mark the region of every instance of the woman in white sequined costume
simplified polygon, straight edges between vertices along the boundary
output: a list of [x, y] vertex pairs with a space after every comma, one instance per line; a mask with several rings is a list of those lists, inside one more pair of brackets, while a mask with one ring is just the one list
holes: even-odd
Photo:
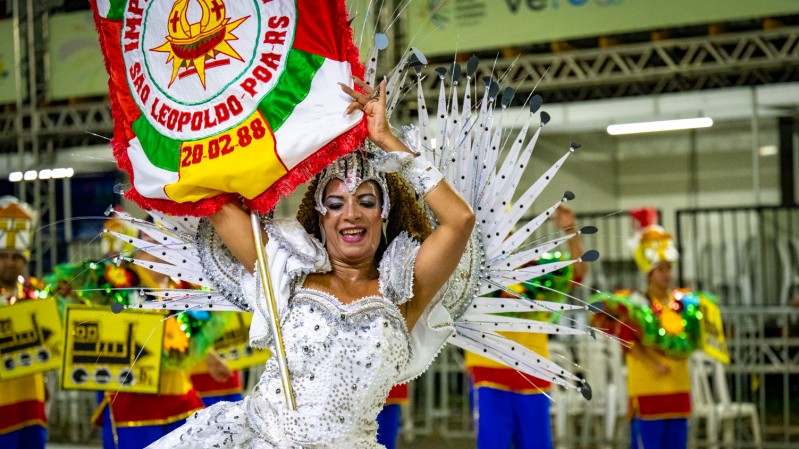
[[[354, 99], [348, 111], [362, 110], [367, 117], [371, 147], [377, 146], [368, 159], [358, 153], [339, 158], [319, 175], [313, 195], [307, 195], [306, 204], [314, 200], [317, 218], [310, 222], [311, 234], [295, 220], [276, 220], [266, 223], [267, 251], [297, 408], [295, 412], [286, 408], [277, 363], [271, 359], [253, 394], [238, 403], [222, 402], [195, 414], [186, 424], [149, 447], [156, 448], [346, 448], [351, 449], [383, 447], [376, 442], [376, 418], [391, 386], [407, 380], [413, 345], [410, 331], [455, 270], [468, 243], [474, 223], [474, 212], [428, 161], [416, 156], [391, 132], [386, 117], [385, 82], [376, 93], [362, 81], [356, 80], [366, 94], [341, 86]], [[230, 204], [211, 217], [213, 227], [200, 225], [200, 251], [206, 273], [230, 300], [256, 313], [250, 335], [252, 343], [271, 344], [260, 288], [250, 274], [257, 258], [247, 213]], [[403, 233], [386, 242], [382, 227], [391, 210], [398, 176], [387, 182], [386, 171], [399, 171], [436, 216], [437, 226], [432, 233], [420, 208], [418, 215], [429, 233], [422, 242]], [[416, 202], [411, 194], [404, 201]]]

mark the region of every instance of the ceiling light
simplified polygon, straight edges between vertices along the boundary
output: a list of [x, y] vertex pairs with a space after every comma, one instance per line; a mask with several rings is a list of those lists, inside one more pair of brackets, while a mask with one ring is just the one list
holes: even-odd
[[759, 156], [763, 157], [772, 156], [776, 155], [778, 153], [778, 149], [777, 146], [773, 145], [769, 145], [765, 146], [762, 146], [758, 148], [758, 152]]
[[711, 127], [714, 121], [708, 117], [697, 118], [670, 120], [645, 122], [622, 124], [608, 125], [607, 130], [608, 134], [613, 135], [633, 134], [642, 133], [669, 131]]
[[43, 180], [52, 179], [70, 178], [74, 176], [75, 172], [74, 168], [68, 167], [70, 168], [64, 168], [42, 169], [37, 172], [37, 170], [29, 170], [24, 172], [18, 171], [9, 173], [8, 178], [9, 182], [29, 181], [33, 181], [39, 179]]

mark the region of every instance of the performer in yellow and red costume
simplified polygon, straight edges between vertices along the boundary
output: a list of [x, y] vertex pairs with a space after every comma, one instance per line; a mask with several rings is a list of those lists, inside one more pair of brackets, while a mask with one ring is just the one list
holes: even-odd
[[[43, 286], [39, 280], [23, 275], [30, 256], [30, 248], [37, 214], [30, 206], [13, 197], [5, 196], [0, 199], [0, 307], [11, 306], [18, 302], [38, 299]], [[43, 374], [34, 374], [0, 382], [0, 447], [6, 449], [31, 449], [44, 448], [47, 438], [47, 418], [45, 414], [46, 388]]]
[[[98, 393], [98, 407], [92, 417], [93, 422], [102, 427], [103, 449], [141, 449], [184, 423], [186, 418], [204, 407], [190, 380], [190, 367], [203, 358], [213, 339], [205, 325], [210, 319], [208, 312], [200, 312], [203, 316], [184, 313], [169, 317], [165, 322], [161, 375], [157, 394], [107, 391]], [[106, 258], [102, 260], [62, 264], [56, 267], [53, 274], [45, 279], [48, 286], [58, 298], [61, 305], [72, 303], [106, 306], [118, 303], [128, 305], [139, 300], [138, 288], [194, 288], [189, 284], [161, 275], [135, 265], [120, 261], [118, 257], [132, 256], [132, 247], [104, 232], [101, 245]], [[137, 230], [122, 220], [107, 220], [104, 228], [126, 236], [150, 239], [146, 236], [139, 236]], [[142, 260], [158, 261], [154, 256], [140, 251], [135, 256]]]
[[629, 291], [595, 295], [592, 299], [595, 313], [591, 319], [594, 326], [618, 337], [626, 344], [626, 360], [628, 376], [628, 413], [631, 429], [631, 448], [636, 449], [683, 449], [687, 446], [688, 424], [691, 410], [688, 356], [700, 346], [699, 298], [715, 301], [713, 296], [705, 293], [673, 288], [673, 264], [678, 261], [679, 255], [671, 235], [656, 224], [657, 212], [651, 209], [641, 209], [630, 212], [637, 225], [637, 243], [634, 256], [638, 269], [647, 276], [647, 289], [643, 294]]
[[[547, 394], [551, 387], [550, 382], [523, 373], [475, 353], [466, 352], [466, 363], [472, 384], [473, 409], [478, 449], [508, 449], [512, 447], [519, 449], [549, 449], [553, 448], [550, 414], [550, 399]], [[576, 281], [580, 283], [588, 267], [585, 263], [580, 262], [527, 282], [509, 287], [516, 293], [534, 299], [561, 303], [565, 298], [562, 293], [568, 293]], [[543, 356], [549, 358], [547, 333], [505, 333], [508, 337]], [[559, 228], [568, 233], [577, 233], [575, 213], [567, 205], [561, 205], [553, 217]], [[538, 264], [568, 260], [571, 256], [567, 253], [546, 253], [538, 260]], [[544, 321], [557, 318], [547, 312], [517, 312], [513, 315]], [[584, 253], [579, 235], [575, 235], [568, 242], [571, 255], [579, 255]], [[500, 292], [500, 296], [511, 296], [507, 293]]]
[[[188, 334], [201, 325], [190, 314], [181, 314], [170, 318], [165, 322], [164, 341], [164, 357], [158, 394], [126, 393], [105, 392], [94, 418], [96, 423], [102, 423], [104, 448], [129, 449], [139, 449], [145, 447], [183, 424], [186, 418], [198, 410], [203, 408], [203, 404], [199, 398], [191, 382], [189, 368], [199, 358]], [[129, 263], [124, 269], [131, 271], [137, 280], [136, 287], [160, 288], [192, 288], [187, 284]], [[136, 254], [137, 259], [159, 261], [146, 252], [140, 252]], [[211, 344], [212, 339], [206, 339], [206, 346]], [[142, 236], [145, 240], [150, 237]]]

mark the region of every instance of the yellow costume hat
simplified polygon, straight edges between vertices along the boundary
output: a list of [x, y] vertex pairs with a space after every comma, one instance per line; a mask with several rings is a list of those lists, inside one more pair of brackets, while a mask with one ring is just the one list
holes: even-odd
[[29, 205], [20, 201], [16, 197], [10, 196], [0, 197], [0, 250], [20, 252], [26, 259], [30, 259], [30, 249], [32, 245], [33, 232], [38, 213]]
[[677, 262], [679, 259], [679, 253], [674, 243], [672, 235], [668, 233], [660, 226], [656, 224], [657, 218], [657, 211], [653, 209], [639, 209], [629, 212], [636, 226], [636, 230], [634, 259], [640, 270], [644, 273], [648, 273], [657, 265], [664, 262]]

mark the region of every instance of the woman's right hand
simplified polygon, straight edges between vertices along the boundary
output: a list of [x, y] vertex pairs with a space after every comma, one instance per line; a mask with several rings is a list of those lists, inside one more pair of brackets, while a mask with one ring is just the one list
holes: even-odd
[[367, 119], [368, 138], [375, 144], [386, 152], [396, 151], [401, 152], [406, 152], [416, 155], [398, 138], [392, 133], [386, 110], [387, 99], [386, 90], [386, 79], [382, 80], [376, 90], [357, 77], [353, 77], [354, 83], [363, 90], [363, 93], [359, 92], [347, 85], [340, 83], [341, 89], [353, 99], [346, 111], [347, 114], [360, 109]]

